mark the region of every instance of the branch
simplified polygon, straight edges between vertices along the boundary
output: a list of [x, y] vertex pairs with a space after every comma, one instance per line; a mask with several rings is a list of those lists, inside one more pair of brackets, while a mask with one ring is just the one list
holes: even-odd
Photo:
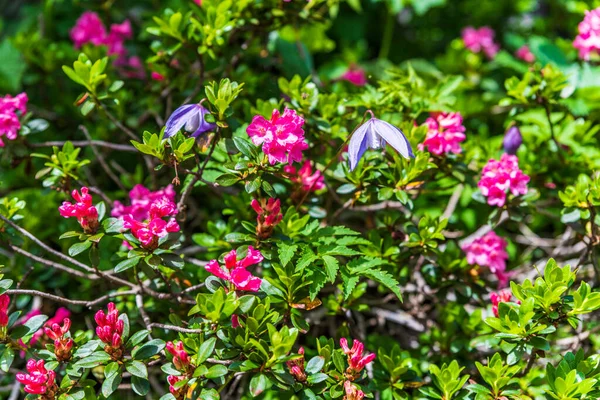
[[88, 275], [80, 271], [73, 269], [62, 264], [57, 263], [32, 254], [18, 247], [13, 245], [9, 245], [9, 248], [18, 253], [28, 258], [56, 269], [84, 279], [95, 280], [99, 278], [94, 275]]
[[[91, 149], [108, 176], [113, 180], [122, 191], [127, 192], [127, 190], [119, 179], [110, 168], [106, 162], [102, 154], [98, 150], [94, 144], [91, 144]], [[92, 141], [91, 137], [87, 128], [83, 125], [79, 125], [79, 128], [90, 142]]]
[[70, 305], [79, 305], [90, 308], [95, 305], [102, 303], [111, 298], [136, 294], [138, 292], [134, 290], [106, 294], [94, 300], [74, 300], [43, 292], [35, 290], [23, 289], [9, 289], [4, 293], [11, 295], [25, 295], [42, 297], [59, 303]]
[[[109, 142], [98, 140], [87, 140], [85, 141], [71, 141], [74, 147], [82, 147], [93, 146], [109, 148], [110, 149], [120, 151], [137, 153], [138, 152], [136, 148], [130, 145], [116, 144]], [[65, 141], [47, 141], [49, 142], [35, 143], [29, 143], [29, 146], [36, 148], [50, 147], [54, 146], [61, 147], [67, 142]]]
[[149, 328], [155, 327], [167, 330], [170, 330], [183, 333], [204, 333], [204, 330], [200, 329], [192, 329], [179, 327], [174, 325], [170, 325], [158, 323], [150, 323]]

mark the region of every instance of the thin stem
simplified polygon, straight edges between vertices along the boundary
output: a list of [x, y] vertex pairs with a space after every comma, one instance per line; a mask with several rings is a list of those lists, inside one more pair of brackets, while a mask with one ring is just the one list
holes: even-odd
[[59, 303], [70, 305], [80, 305], [86, 307], [91, 307], [97, 304], [99, 304], [111, 298], [123, 296], [134, 295], [138, 291], [134, 290], [110, 293], [93, 300], [74, 300], [43, 292], [35, 290], [23, 289], [8, 289], [5, 293], [9, 295], [25, 295], [42, 297]]
[[386, 17], [380, 52], [378, 58], [381, 59], [387, 59], [390, 51], [393, 38], [395, 21], [395, 16], [387, 6], [386, 7], [387, 19]]
[[[119, 179], [108, 165], [102, 154], [98, 150], [94, 144], [91, 144], [91, 148], [94, 154], [98, 160], [100, 164], [109, 177], [113, 180], [122, 191], [127, 192], [127, 190]], [[88, 130], [84, 125], [80, 125], [79, 128], [87, 138], [90, 143], [92, 140]]]
[[[110, 149], [120, 151], [137, 153], [138, 151], [135, 147], [127, 145], [113, 143], [100, 140], [88, 140], [84, 141], [71, 141], [71, 144], [75, 147], [84, 147], [92, 145], [93, 146], [109, 148]], [[67, 141], [46, 141], [48, 142], [36, 143], [29, 143], [29, 146], [35, 148], [51, 147], [53, 146], [62, 147]]]
[[200, 329], [194, 329], [184, 328], [173, 325], [164, 324], [158, 323], [151, 323], [148, 328], [153, 328], [153, 327], [184, 333], [204, 333], [204, 330]]
[[551, 138], [557, 147], [558, 156], [559, 156], [561, 162], [564, 163], [564, 156], [562, 152], [562, 147], [561, 145], [556, 138], [555, 132], [554, 129], [554, 125], [551, 119], [551, 113], [550, 106], [547, 101], [544, 101], [543, 103], [550, 129]]

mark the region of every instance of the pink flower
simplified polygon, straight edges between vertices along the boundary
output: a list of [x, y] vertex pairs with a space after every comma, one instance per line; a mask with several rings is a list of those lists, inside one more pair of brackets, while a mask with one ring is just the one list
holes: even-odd
[[162, 81], [166, 78], [163, 75], [155, 71], [152, 71], [151, 76], [152, 79], [158, 81]]
[[8, 324], [8, 308], [10, 303], [10, 299], [8, 295], [7, 294], [4, 294], [0, 295], [0, 328], [6, 327]]
[[123, 335], [124, 323], [122, 319], [119, 319], [119, 313], [114, 304], [115, 303], [108, 303], [106, 314], [103, 310], [99, 310], [95, 315], [95, 320], [98, 326], [96, 328], [96, 333], [99, 339], [106, 344], [105, 351], [115, 355], [117, 351], [119, 351], [123, 344], [122, 335]]
[[29, 359], [26, 366], [28, 374], [21, 373], [17, 373], [16, 378], [17, 381], [24, 385], [24, 390], [26, 393], [38, 395], [45, 395], [44, 398], [53, 399], [58, 389], [55, 382], [55, 371], [48, 371], [45, 367], [45, 361], [41, 360], [37, 361]]
[[199, 6], [203, 5], [202, 4], [202, 0], [193, 0], [194, 2], [195, 3]]
[[92, 197], [89, 193], [89, 189], [86, 187], [81, 187], [81, 195], [75, 190], [72, 191], [72, 196], [76, 201], [75, 205], [65, 201], [59, 208], [60, 215], [66, 218], [75, 217], [83, 229], [85, 233], [91, 234], [95, 233], [99, 225], [98, 222], [98, 213], [96, 208], [92, 203]]
[[345, 396], [344, 396], [343, 400], [363, 400], [364, 398], [364, 392], [356, 387], [350, 380], [346, 380], [344, 383]]
[[175, 219], [171, 217], [167, 222], [163, 219], [164, 217], [176, 215], [177, 211], [176, 205], [167, 199], [163, 199], [156, 202], [152, 203], [149, 213], [149, 218], [144, 222], [140, 222], [135, 219], [131, 213], [123, 217], [124, 224], [124, 228], [130, 229], [132, 234], [138, 239], [143, 247], [148, 250], [153, 250], [157, 248], [159, 244], [159, 238], [163, 237], [173, 232], [179, 232], [180, 228]]
[[524, 45], [518, 49], [515, 54], [517, 58], [518, 58], [528, 63], [532, 63], [535, 61], [535, 57], [533, 53], [532, 53], [527, 45]]
[[127, 51], [124, 45], [125, 40], [132, 38], [132, 29], [129, 20], [125, 20], [122, 24], [112, 24], [110, 28], [110, 32], [106, 38], [105, 43], [108, 49], [108, 55], [117, 55], [117, 64], [126, 64], [127, 62], [126, 57]]
[[587, 11], [583, 21], [579, 23], [578, 28], [579, 33], [572, 44], [579, 52], [579, 57], [588, 61], [592, 52], [598, 53], [600, 50], [600, 7], [591, 11]]
[[430, 117], [425, 122], [429, 130], [423, 143], [418, 146], [421, 151], [425, 148], [431, 153], [437, 155], [452, 153], [459, 154], [462, 150], [459, 143], [463, 142], [466, 137], [464, 133], [465, 129], [462, 117], [459, 112], [454, 113], [438, 112], [430, 113]]
[[150, 209], [153, 203], [164, 200], [174, 204], [176, 194], [171, 184], [162, 189], [153, 192], [140, 184], [136, 184], [129, 193], [130, 205], [125, 207], [120, 201], [115, 201], [111, 213], [112, 217], [121, 217], [130, 214], [132, 215], [134, 219], [141, 222], [149, 218]]
[[136, 79], [146, 79], [146, 73], [141, 59], [137, 56], [133, 56], [128, 58], [126, 62], [119, 65], [119, 71], [121, 75], [127, 78]]
[[466, 253], [467, 261], [470, 265], [476, 265], [488, 267], [492, 273], [496, 274], [499, 281], [499, 287], [505, 286], [508, 280], [509, 276], [506, 272], [506, 262], [509, 258], [506, 250], [507, 244], [506, 240], [500, 237], [495, 232], [491, 231], [485, 235], [476, 239], [469, 243], [462, 246], [462, 250]]
[[169, 390], [172, 395], [177, 399], [179, 399], [184, 398], [187, 390], [187, 385], [183, 385], [182, 387], [178, 388], [174, 386], [179, 382], [184, 380], [188, 378], [185, 376], [180, 376], [168, 375], [167, 380], [170, 386], [169, 385]]
[[47, 322], [43, 330], [46, 335], [53, 341], [55, 346], [54, 353], [59, 361], [65, 361], [71, 358], [71, 352], [74, 342], [70, 337], [66, 336], [71, 326], [71, 322], [69, 318], [64, 318], [62, 326], [54, 322], [50, 324]]
[[187, 370], [190, 364], [190, 359], [188, 353], [184, 349], [182, 341], [179, 341], [176, 345], [170, 341], [166, 343], [166, 348], [168, 352], [172, 354], [173, 358], [173, 363], [176, 369], [180, 370], [184, 372]]
[[291, 174], [290, 179], [293, 183], [298, 184], [302, 186], [303, 191], [317, 191], [322, 189], [325, 187], [324, 180], [322, 173], [318, 170], [316, 170], [313, 175], [310, 160], [306, 160], [301, 168], [297, 172], [296, 167], [287, 164], [284, 168], [284, 172]]
[[266, 202], [263, 198], [260, 203], [255, 198], [251, 202], [251, 207], [257, 212], [257, 225], [256, 232], [259, 239], [265, 239], [271, 236], [272, 233], [275, 226], [282, 220], [283, 216], [281, 212], [280, 199], [270, 198]]
[[349, 348], [347, 340], [344, 338], [340, 338], [340, 344], [345, 354], [347, 355], [349, 367], [347, 371], [346, 370], [347, 375], [356, 376], [363, 370], [365, 366], [373, 361], [377, 356], [373, 353], [366, 355], [363, 354], [364, 350], [364, 344], [357, 340], [354, 340], [352, 348]]
[[96, 46], [104, 45], [106, 43], [107, 35], [105, 27], [98, 14], [94, 12], [86, 11], [79, 18], [76, 22], [75, 26], [71, 29], [70, 34], [71, 39], [74, 43], [76, 48], [80, 48], [83, 44], [90, 43]]
[[293, 110], [286, 108], [282, 115], [277, 109], [273, 111], [271, 119], [267, 120], [263, 117], [258, 115], [253, 118], [252, 123], [247, 127], [247, 132], [253, 143], [258, 146], [262, 144], [262, 150], [268, 157], [270, 164], [274, 164], [277, 162], [290, 164], [295, 161], [299, 162], [302, 158], [302, 151], [308, 148], [302, 127], [304, 124], [304, 119]]
[[[26, 93], [22, 93], [14, 97], [7, 95], [0, 98], [0, 147], [4, 147], [4, 143], [1, 136], [5, 136], [9, 140], [15, 140], [21, 127], [21, 124], [19, 120], [19, 115], [23, 116], [27, 111], [26, 105], [28, 100]], [[17, 116], [17, 110], [21, 113]]]
[[518, 159], [516, 155], [511, 155], [504, 153], [499, 161], [490, 159], [482, 171], [482, 177], [478, 184], [482, 194], [486, 197], [489, 205], [494, 205], [500, 207], [504, 207], [506, 200], [507, 192], [510, 191], [514, 196], [526, 194], [528, 190], [527, 185], [530, 179], [529, 176], [525, 175], [519, 168], [518, 163]]
[[494, 40], [495, 32], [490, 28], [485, 26], [478, 29], [471, 27], [464, 28], [462, 32], [462, 37], [465, 47], [469, 50], [475, 53], [484, 52], [489, 59], [493, 59], [499, 50], [499, 46]]
[[[70, 317], [71, 313], [69, 310], [61, 306], [56, 312], [54, 316], [50, 318], [45, 322], [44, 327], [41, 328], [33, 334], [29, 344], [31, 346], [35, 345], [43, 336], [45, 332], [45, 327], [50, 327], [55, 324], [63, 322], [66, 318]], [[34, 316], [41, 314], [40, 310], [35, 309], [29, 312], [21, 322], [24, 323], [28, 320]]]
[[357, 66], [351, 65], [345, 73], [341, 75], [340, 80], [344, 80], [356, 86], [361, 87], [367, 85], [367, 79], [366, 75], [365, 70]]
[[292, 360], [285, 362], [290, 371], [290, 374], [294, 377], [296, 381], [301, 382], [305, 382], [307, 378], [304, 368], [305, 368], [305, 361], [304, 354], [305, 352], [303, 346], [298, 350], [298, 354], [302, 356], [297, 359]]
[[237, 315], [233, 314], [231, 317], [231, 321], [232, 327], [233, 328], [235, 329], [240, 327], [241, 326], [239, 322], [239, 317]]
[[498, 317], [498, 307], [499, 303], [504, 302], [510, 302], [512, 295], [511, 291], [509, 290], [502, 290], [497, 293], [494, 292], [490, 294], [490, 298], [492, 305], [492, 310], [495, 317]]
[[236, 250], [231, 250], [224, 258], [225, 268], [221, 267], [217, 260], [211, 260], [205, 268], [209, 272], [218, 277], [233, 284], [236, 290], [250, 291], [254, 292], [258, 291], [262, 282], [260, 278], [252, 276], [250, 272], [247, 271], [247, 267], [261, 262], [263, 258], [262, 254], [249, 245], [246, 257], [240, 260], [237, 259], [237, 254]]

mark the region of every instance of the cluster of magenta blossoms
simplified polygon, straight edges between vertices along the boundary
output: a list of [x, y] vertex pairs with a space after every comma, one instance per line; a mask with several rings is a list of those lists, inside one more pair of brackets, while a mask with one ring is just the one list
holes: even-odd
[[238, 260], [237, 250], [231, 250], [228, 254], [224, 256], [225, 268], [222, 267], [217, 260], [211, 260], [205, 268], [209, 272], [217, 277], [229, 282], [234, 286], [235, 290], [239, 290], [257, 292], [261, 286], [262, 280], [252, 275], [247, 269], [250, 266], [260, 263], [263, 259], [262, 254], [249, 245], [247, 252], [247, 256], [240, 260]]
[[488, 267], [491, 272], [495, 274], [498, 280], [498, 286], [503, 287], [507, 285], [510, 276], [506, 272], [506, 262], [509, 258], [506, 250], [507, 244], [506, 240], [500, 237], [495, 232], [491, 231], [485, 235], [476, 239], [469, 243], [462, 246], [462, 250], [466, 253], [467, 262], [471, 265], [476, 265]]
[[123, 355], [123, 340], [122, 338], [124, 326], [124, 321], [119, 318], [119, 313], [113, 302], [107, 304], [107, 312], [100, 310], [96, 313], [94, 318], [97, 325], [96, 330], [96, 334], [101, 341], [106, 345], [104, 349], [114, 360], [120, 360]]
[[[64, 323], [65, 319], [67, 319], [71, 316], [71, 312], [67, 309], [63, 307], [59, 307], [54, 316], [50, 318], [45, 322], [44, 326], [34, 333], [29, 343], [30, 346], [34, 346], [36, 343], [40, 342], [43, 338], [45, 333], [45, 329], [51, 327], [56, 324]], [[21, 322], [24, 323], [28, 320], [34, 316], [42, 314], [39, 309], [34, 309], [29, 312], [23, 319]]]
[[173, 357], [172, 361], [175, 368], [183, 374], [181, 375], [170, 375], [166, 378], [169, 385], [169, 392], [177, 399], [183, 399], [188, 389], [187, 385], [180, 386], [176, 383], [190, 378], [190, 374], [193, 373], [194, 368], [191, 364], [189, 355], [183, 346], [183, 342], [181, 340], [176, 344], [170, 341], [166, 343], [166, 349]]
[[510, 301], [512, 297], [512, 293], [510, 290], [506, 289], [498, 292], [494, 292], [490, 294], [490, 300], [492, 304], [492, 311], [495, 317], [499, 317], [498, 310], [499, 303], [506, 302], [510, 302]]
[[74, 343], [72, 338], [68, 336], [69, 331], [71, 324], [70, 318], [64, 318], [62, 326], [57, 323], [53, 323], [49, 326], [44, 326], [44, 332], [49, 339], [53, 341], [54, 347], [54, 352], [58, 361], [68, 361], [71, 357], [71, 351]]
[[493, 59], [499, 51], [500, 48], [498, 44], [494, 41], [495, 33], [490, 27], [485, 26], [478, 29], [471, 27], [464, 28], [462, 32], [462, 37], [465, 47], [469, 50], [475, 53], [483, 52], [489, 59]]
[[529, 47], [526, 45], [522, 45], [515, 53], [516, 57], [528, 63], [532, 63], [535, 61], [535, 57], [533, 53], [531, 52]]
[[150, 209], [153, 203], [165, 200], [174, 204], [176, 195], [172, 185], [169, 185], [162, 189], [156, 191], [152, 191], [141, 184], [136, 184], [129, 193], [130, 205], [126, 206], [118, 200], [114, 201], [111, 213], [112, 217], [122, 217], [126, 215], [131, 215], [136, 221], [143, 221], [149, 218]]
[[8, 312], [8, 308], [10, 304], [10, 297], [6, 294], [2, 294], [0, 297], [0, 338], [3, 338], [5, 334], [5, 328], [8, 324], [9, 319]]
[[305, 351], [303, 347], [298, 350], [298, 354], [302, 357], [285, 362], [288, 368], [290, 373], [294, 378], [298, 382], [305, 382], [307, 378], [305, 371], [305, 360], [304, 355]]
[[85, 44], [89, 43], [95, 46], [106, 46], [108, 55], [112, 55], [116, 56], [115, 65], [122, 67], [128, 67], [132, 69], [125, 74], [129, 77], [143, 79], [145, 74], [141, 60], [138, 56], [127, 57], [127, 50], [125, 46], [125, 41], [131, 38], [133, 34], [130, 21], [126, 20], [120, 24], [112, 24], [107, 32], [104, 24], [96, 12], [86, 11], [80, 16], [75, 25], [70, 32], [70, 36], [76, 48], [78, 49]]
[[340, 338], [340, 345], [347, 356], [347, 359], [349, 366], [346, 372], [346, 378], [351, 381], [357, 378], [366, 365], [372, 362], [376, 357], [375, 353], [364, 354], [364, 344], [357, 340], [353, 340], [353, 344], [352, 348], [349, 348], [347, 340], [344, 338]]
[[589, 60], [592, 53], [598, 54], [600, 51], [600, 8], [595, 9], [590, 11], [586, 11], [586, 14], [582, 22], [579, 23], [578, 28], [579, 33], [576, 37], [572, 45], [578, 50], [580, 59]]
[[247, 129], [247, 133], [254, 144], [258, 146], [262, 145], [263, 152], [267, 155], [270, 164], [300, 162], [302, 159], [302, 151], [309, 147], [305, 140], [303, 127], [304, 123], [304, 119], [297, 114], [295, 110], [285, 108], [283, 115], [277, 110], [273, 110], [272, 116], [270, 120], [265, 119], [262, 115], [256, 115]]
[[16, 380], [24, 385], [24, 391], [29, 394], [39, 395], [38, 400], [54, 400], [58, 392], [58, 388], [55, 381], [56, 375], [54, 371], [46, 369], [44, 360], [37, 360], [29, 359], [26, 365], [28, 374], [20, 373], [16, 373]]
[[167, 221], [163, 218], [167, 217], [177, 215], [177, 208], [175, 204], [169, 200], [164, 198], [151, 204], [148, 214], [148, 219], [142, 222], [135, 219], [131, 213], [122, 217], [124, 222], [124, 228], [129, 229], [135, 238], [138, 239], [144, 249], [151, 251], [158, 247], [160, 238], [164, 237], [170, 233], [179, 232], [180, 227], [175, 218], [171, 218]]
[[313, 173], [311, 162], [307, 159], [299, 170], [291, 165], [286, 165], [284, 168], [284, 172], [288, 174], [290, 181], [300, 188], [304, 192], [310, 191], [312, 192], [320, 190], [325, 187], [324, 178], [321, 172], [317, 170]]
[[438, 112], [431, 113], [429, 118], [425, 122], [428, 128], [428, 132], [423, 143], [418, 146], [420, 150], [426, 149], [431, 153], [437, 155], [452, 153], [459, 154], [462, 150], [459, 144], [466, 139], [462, 116], [459, 112], [453, 113]]
[[60, 215], [66, 218], [75, 217], [83, 229], [85, 233], [91, 234], [95, 233], [99, 226], [98, 219], [98, 212], [92, 201], [92, 197], [87, 187], [81, 187], [81, 194], [76, 190], [72, 190], [72, 196], [76, 203], [74, 204], [65, 201], [59, 208]]
[[350, 83], [355, 86], [361, 87], [367, 85], [367, 78], [366, 73], [364, 69], [358, 66], [354, 65], [350, 65], [350, 67], [341, 75], [339, 79], [346, 81]]
[[526, 194], [528, 190], [527, 185], [530, 179], [528, 175], [525, 174], [519, 169], [517, 156], [504, 153], [499, 160], [490, 159], [482, 171], [482, 179], [477, 183], [482, 194], [486, 197], [489, 205], [501, 207], [505, 206], [508, 191], [515, 196]]
[[283, 216], [279, 199], [271, 198], [267, 200], [262, 198], [260, 202], [254, 198], [251, 202], [251, 206], [257, 214], [257, 224], [256, 231], [257, 237], [261, 240], [269, 238], [272, 234], [275, 226], [282, 220]]
[[0, 147], [4, 147], [5, 144], [1, 137], [4, 137], [9, 140], [15, 140], [21, 127], [20, 117], [22, 117], [27, 111], [26, 107], [28, 99], [26, 93], [21, 93], [14, 97], [7, 95], [3, 97], [0, 97]]

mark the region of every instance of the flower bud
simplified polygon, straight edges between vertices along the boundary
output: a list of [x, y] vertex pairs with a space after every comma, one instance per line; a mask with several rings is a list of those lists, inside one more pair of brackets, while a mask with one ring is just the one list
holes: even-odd
[[522, 143], [522, 137], [521, 133], [519, 129], [516, 125], [512, 125], [507, 131], [504, 137], [503, 144], [504, 151], [508, 154], [512, 155], [516, 154], [518, 149]]

